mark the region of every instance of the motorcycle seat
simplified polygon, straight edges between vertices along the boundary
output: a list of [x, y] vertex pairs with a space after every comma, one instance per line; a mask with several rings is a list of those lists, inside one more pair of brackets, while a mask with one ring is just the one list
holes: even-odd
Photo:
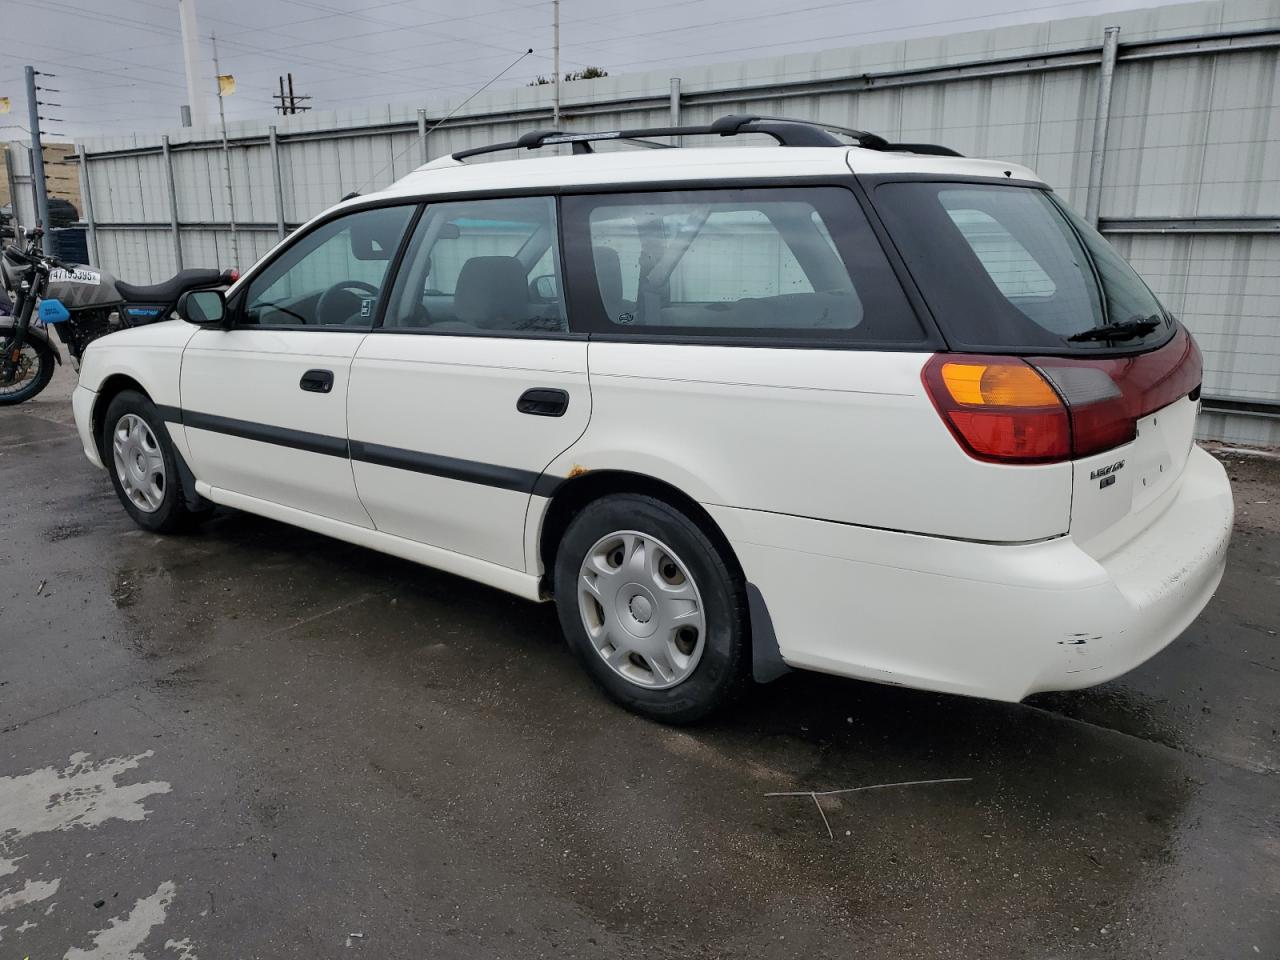
[[215, 269], [185, 269], [166, 281], [152, 285], [135, 285], [116, 280], [116, 289], [124, 300], [131, 302], [171, 303], [176, 301], [181, 294], [189, 290], [216, 286], [228, 282], [222, 271]]

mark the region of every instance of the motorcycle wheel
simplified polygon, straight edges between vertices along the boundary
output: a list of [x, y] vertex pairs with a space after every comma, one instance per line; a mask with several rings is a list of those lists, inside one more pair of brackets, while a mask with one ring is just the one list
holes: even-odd
[[[12, 380], [0, 379], [0, 406], [16, 405], [34, 398], [47, 386], [53, 375], [56, 361], [52, 350], [41, 341], [28, 341], [20, 349], [17, 372]], [[0, 357], [12, 349], [7, 341], [0, 349]]]

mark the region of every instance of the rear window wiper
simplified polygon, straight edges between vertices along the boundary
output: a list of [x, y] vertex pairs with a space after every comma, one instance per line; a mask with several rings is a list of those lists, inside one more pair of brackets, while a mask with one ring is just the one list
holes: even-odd
[[1155, 315], [1145, 318], [1137, 317], [1118, 323], [1095, 328], [1066, 337], [1069, 342], [1076, 342], [1103, 340], [1118, 340], [1133, 339], [1144, 336], [1158, 328], [1162, 321]]

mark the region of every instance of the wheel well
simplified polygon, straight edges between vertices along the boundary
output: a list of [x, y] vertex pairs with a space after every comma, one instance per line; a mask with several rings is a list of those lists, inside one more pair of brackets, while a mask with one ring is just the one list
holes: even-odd
[[134, 390], [151, 399], [146, 390], [135, 380], [125, 374], [113, 374], [106, 379], [97, 394], [91, 417], [94, 442], [100, 458], [105, 457], [105, 452], [102, 448], [102, 429], [106, 412], [115, 397], [126, 390]]
[[539, 541], [539, 554], [543, 568], [543, 591], [547, 596], [553, 593], [555, 555], [563, 534], [578, 512], [590, 503], [607, 495], [626, 493], [650, 496], [680, 510], [696, 523], [722, 553], [730, 567], [739, 577], [743, 576], [742, 568], [731, 545], [709, 513], [694, 499], [673, 485], [649, 476], [622, 471], [602, 470], [592, 471], [565, 482], [556, 492], [544, 516]]

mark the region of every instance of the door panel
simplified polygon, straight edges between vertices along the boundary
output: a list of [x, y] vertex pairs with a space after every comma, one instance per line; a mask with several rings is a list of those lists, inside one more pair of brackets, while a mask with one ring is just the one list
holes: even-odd
[[[517, 569], [524, 569], [524, 521], [531, 491], [541, 471], [582, 434], [590, 417], [591, 401], [587, 380], [585, 341], [409, 334], [381, 331], [366, 337], [352, 364], [348, 418], [356, 483], [360, 497], [379, 530]], [[562, 416], [520, 413], [516, 404], [529, 389], [562, 390], [569, 396]]]
[[366, 209], [338, 215], [290, 238], [237, 292], [228, 310], [232, 329], [202, 329], [191, 338], [183, 356], [180, 391], [195, 475], [212, 486], [344, 522], [369, 527], [373, 523], [358, 501], [348, 455], [346, 407], [351, 360], [376, 317], [390, 264], [418, 207], [407, 204]]
[[[362, 526], [373, 526], [368, 514], [359, 503], [347, 454], [346, 407], [351, 361], [365, 334], [353, 331], [243, 329], [198, 331], [191, 339], [182, 357], [181, 394], [193, 472], [202, 480], [220, 488]], [[303, 388], [303, 376], [318, 371], [332, 372], [333, 382], [327, 393]]]

